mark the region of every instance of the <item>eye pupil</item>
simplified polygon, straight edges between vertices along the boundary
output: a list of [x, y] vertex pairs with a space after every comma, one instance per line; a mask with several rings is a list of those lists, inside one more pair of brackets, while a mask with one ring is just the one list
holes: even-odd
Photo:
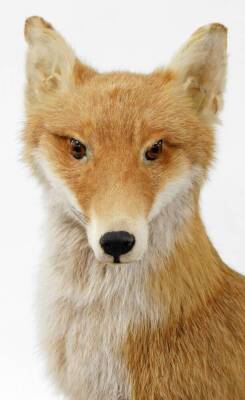
[[157, 159], [158, 155], [162, 152], [162, 140], [159, 140], [159, 141], [153, 144], [151, 148], [146, 151], [145, 156], [146, 159], [152, 161], [156, 159]]
[[86, 149], [85, 145], [84, 145], [78, 140], [74, 138], [71, 138], [70, 141], [71, 153], [75, 159], [82, 159], [85, 155], [86, 157]]
[[153, 145], [151, 149], [151, 152], [156, 153], [159, 151], [159, 147], [157, 145]]

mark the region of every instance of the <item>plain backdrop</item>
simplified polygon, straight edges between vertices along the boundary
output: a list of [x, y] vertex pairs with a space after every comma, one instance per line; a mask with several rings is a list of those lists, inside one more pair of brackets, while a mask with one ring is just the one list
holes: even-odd
[[202, 213], [210, 236], [225, 262], [240, 272], [245, 272], [245, 106], [244, 102], [245, 80], [245, 8], [243, 0], [169, 1], [97, 0], [76, 1], [26, 0], [17, 1], [8, 0], [0, 5], [0, 212], [0, 399], [5, 400], [27, 399], [48, 400], [59, 398], [45, 376], [36, 344], [34, 299], [35, 295], [35, 279], [41, 250], [40, 229], [43, 211], [40, 199], [40, 190], [19, 160], [21, 145], [19, 140], [24, 119], [23, 107], [24, 63], [26, 47], [23, 36], [24, 19], [31, 15], [40, 15], [50, 21], [67, 39], [82, 59], [103, 71], [114, 69], [147, 72], [167, 62], [172, 54], [198, 26], [212, 22], [222, 22], [229, 28], [229, 68], [224, 110], [221, 116], [223, 124], [217, 128], [217, 160], [202, 194]]

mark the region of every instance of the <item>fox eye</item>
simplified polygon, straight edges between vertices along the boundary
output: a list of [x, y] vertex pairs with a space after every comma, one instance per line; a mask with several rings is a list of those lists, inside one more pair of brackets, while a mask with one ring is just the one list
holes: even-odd
[[148, 160], [152, 161], [157, 159], [159, 155], [160, 154], [162, 153], [163, 141], [161, 140], [159, 140], [150, 147], [145, 153], [145, 159]]
[[70, 138], [70, 150], [73, 157], [77, 159], [81, 159], [86, 156], [86, 146], [83, 144], [78, 140], [74, 138]]

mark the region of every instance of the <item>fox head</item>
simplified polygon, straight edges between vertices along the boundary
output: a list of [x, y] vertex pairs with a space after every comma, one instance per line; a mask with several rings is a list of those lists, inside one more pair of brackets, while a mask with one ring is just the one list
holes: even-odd
[[[89, 244], [98, 260], [105, 263], [129, 263], [143, 258], [152, 239], [151, 235], [152, 227], [160, 214], [165, 213], [165, 219], [161, 219], [162, 231], [167, 228], [171, 205], [177, 204], [178, 210], [172, 207], [172, 218], [176, 224], [176, 213], [184, 218], [185, 208], [197, 207], [200, 188], [213, 157], [214, 142], [213, 125], [222, 106], [222, 95], [224, 87], [226, 64], [226, 28], [219, 24], [212, 24], [198, 29], [174, 57], [167, 67], [148, 74], [139, 74], [124, 72], [100, 73], [79, 61], [73, 51], [58, 32], [42, 18], [32, 17], [27, 19], [25, 26], [25, 36], [28, 43], [26, 101], [27, 122], [24, 133], [24, 156], [55, 201], [65, 209], [85, 230]], [[185, 202], [177, 201], [186, 198]]]

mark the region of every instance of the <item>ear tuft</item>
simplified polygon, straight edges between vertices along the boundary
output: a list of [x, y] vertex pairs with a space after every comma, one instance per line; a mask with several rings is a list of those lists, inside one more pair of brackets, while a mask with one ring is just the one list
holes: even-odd
[[32, 17], [27, 18], [25, 22], [24, 32], [27, 43], [32, 44], [42, 36], [43, 30], [48, 29], [53, 30], [53, 28], [51, 24], [46, 21], [41, 17], [36, 16], [32, 16]]
[[193, 100], [194, 105], [198, 112], [208, 114], [214, 116], [217, 112], [221, 110], [223, 102], [223, 94], [226, 76], [227, 54], [227, 29], [224, 25], [217, 23], [213, 23], [200, 28], [195, 32], [174, 57], [170, 64], [170, 68], [176, 71], [185, 89]]

